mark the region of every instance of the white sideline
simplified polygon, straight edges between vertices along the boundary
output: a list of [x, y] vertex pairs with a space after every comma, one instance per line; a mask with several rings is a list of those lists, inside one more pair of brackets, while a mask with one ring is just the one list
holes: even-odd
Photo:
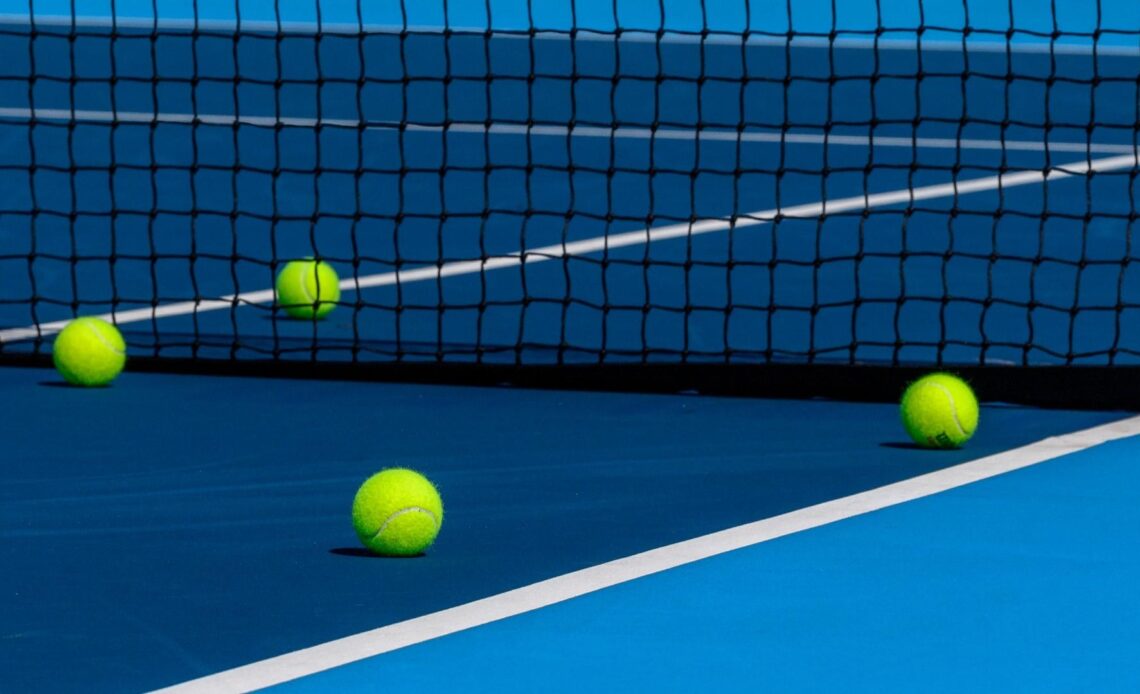
[[159, 690], [164, 694], [197, 694], [251, 691], [286, 682], [388, 652], [546, 607], [597, 591], [714, 556], [943, 492], [1122, 438], [1140, 435], [1140, 417], [1133, 417], [1066, 435], [1048, 438], [1023, 447], [839, 499], [580, 570], [460, 606], [307, 648]]
[[778, 129], [738, 132], [728, 129], [705, 128], [699, 129], [666, 128], [578, 126], [498, 124], [456, 121], [441, 125], [330, 118], [311, 118], [280, 116], [239, 116], [219, 114], [164, 112], [150, 112], [0, 107], [0, 118], [94, 124], [110, 123], [192, 125], [221, 126], [244, 125], [254, 127], [340, 128], [354, 130], [404, 130], [410, 132], [436, 132], [544, 137], [583, 137], [609, 139], [628, 139], [743, 143], [946, 149], [1093, 154], [1126, 154], [1136, 151], [1135, 145], [1069, 141], [1047, 142], [1032, 140], [825, 134], [782, 131]]
[[[1043, 170], [1024, 171], [940, 184], [844, 198], [762, 211], [734, 219], [719, 218], [670, 225], [533, 248], [490, 258], [459, 261], [346, 279], [339, 283], [343, 292], [471, 274], [577, 256], [631, 246], [768, 224], [779, 218], [812, 219], [821, 216], [987, 191], [1049, 182], [1086, 174], [1137, 167], [1140, 163], [1139, 155], [1135, 153], [1093, 160], [1088, 159]], [[275, 301], [274, 289], [265, 289], [217, 298], [175, 303], [157, 307], [113, 312], [98, 316], [117, 325], [236, 307], [242, 304], [265, 304]], [[50, 335], [63, 329], [71, 320], [62, 320], [0, 331], [0, 344]]]

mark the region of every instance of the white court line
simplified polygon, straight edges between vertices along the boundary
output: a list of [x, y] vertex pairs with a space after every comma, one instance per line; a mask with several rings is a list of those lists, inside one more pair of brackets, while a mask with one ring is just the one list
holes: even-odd
[[368, 130], [404, 130], [412, 132], [431, 132], [550, 137], [586, 137], [590, 138], [727, 142], [910, 148], [951, 149], [1104, 154], [1122, 154], [1137, 151], [1134, 145], [1084, 142], [1048, 142], [1029, 140], [842, 135], [776, 131], [747, 131], [740, 133], [733, 130], [662, 128], [656, 129], [628, 126], [617, 127], [497, 124], [490, 125], [468, 122], [452, 122], [447, 125], [403, 124], [398, 121], [368, 121], [328, 118], [319, 119], [279, 116], [243, 116], [163, 112], [159, 113], [35, 108], [0, 108], [0, 119], [39, 120], [94, 124], [111, 123], [230, 126], [239, 125], [268, 128], [284, 127], [361, 129]]
[[[770, 224], [778, 217], [793, 219], [813, 219], [826, 215], [865, 210], [874, 208], [1035, 184], [1041, 184], [1096, 172], [1104, 172], [1140, 166], [1137, 152], [1113, 157], [1080, 161], [1043, 170], [1026, 171], [838, 199], [755, 212], [735, 219], [719, 218], [663, 226], [538, 247], [484, 259], [457, 261], [341, 280], [339, 285], [343, 292], [445, 278], [544, 262], [632, 246]], [[275, 293], [272, 288], [211, 299], [174, 303], [163, 306], [108, 313], [98, 316], [117, 325], [237, 307], [242, 304], [266, 304], [274, 301]], [[66, 326], [70, 319], [0, 331], [0, 344], [55, 334]]]
[[232, 669], [160, 690], [169, 694], [197, 694], [251, 691], [279, 684], [437, 638], [526, 613], [624, 583], [715, 556], [926, 497], [1031, 466], [1118, 439], [1140, 435], [1140, 417], [1135, 417], [1056, 437], [893, 484], [584, 569], [456, 607]]

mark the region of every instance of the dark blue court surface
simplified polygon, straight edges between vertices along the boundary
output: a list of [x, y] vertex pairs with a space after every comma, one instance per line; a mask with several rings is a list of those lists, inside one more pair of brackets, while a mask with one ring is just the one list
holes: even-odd
[[[905, 445], [894, 407], [834, 403], [469, 389], [128, 374], [108, 390], [62, 388], [50, 370], [0, 368], [7, 411], [0, 424], [6, 459], [0, 489], [0, 613], [5, 614], [0, 671], [13, 690], [135, 690], [166, 685], [460, 604], [627, 555], [858, 492], [1054, 435], [1118, 418], [1111, 414], [985, 407], [981, 432], [963, 452], [925, 452]], [[447, 514], [440, 540], [424, 558], [382, 560], [359, 553], [347, 512], [356, 487], [368, 474], [392, 464], [419, 468], [439, 484]]]

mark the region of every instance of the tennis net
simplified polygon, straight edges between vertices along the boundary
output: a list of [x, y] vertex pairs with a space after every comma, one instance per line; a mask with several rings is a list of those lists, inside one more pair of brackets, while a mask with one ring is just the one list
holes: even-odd
[[[260, 21], [105, 17], [7, 15], [0, 26], [0, 221], [0, 362], [45, 358], [55, 331], [75, 315], [104, 315], [121, 325], [134, 358], [155, 368], [324, 368], [341, 375], [482, 373], [494, 380], [517, 368], [562, 369], [607, 365], [606, 384], [624, 370], [632, 379], [702, 387], [701, 379], [738, 380], [710, 367], [766, 368], [751, 384], [846, 379], [848, 373], [949, 367], [1028, 374], [1045, 367], [1090, 366], [1113, 380], [1140, 363], [1140, 274], [1133, 251], [1140, 135], [1140, 29], [1120, 28], [1097, 2], [1077, 22], [1052, 8], [1025, 25], [976, 23], [930, 24], [922, 2], [916, 20], [893, 25], [886, 0], [873, 4], [872, 23], [847, 30], [833, 17], [818, 28], [757, 28], [746, 3], [740, 29], [718, 29], [705, 5], [685, 29], [667, 19], [623, 28], [616, 3], [611, 27], [538, 25], [532, 4], [510, 26], [422, 28], [404, 20], [395, 27], [369, 25], [361, 3], [339, 3], [343, 15], [289, 22], [276, 3]], [[288, 319], [274, 301], [273, 279], [287, 261], [319, 257], [339, 271], [343, 293], [337, 310], [321, 321]]]

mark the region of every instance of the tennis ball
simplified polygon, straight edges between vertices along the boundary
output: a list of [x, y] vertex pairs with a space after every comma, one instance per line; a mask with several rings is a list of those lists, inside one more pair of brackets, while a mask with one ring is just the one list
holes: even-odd
[[901, 418], [907, 431], [916, 443], [926, 448], [958, 448], [972, 437], [978, 424], [979, 410], [977, 399], [968, 384], [956, 376], [944, 373], [935, 373], [923, 377], [913, 383], [906, 389], [901, 402]]
[[100, 319], [92, 317], [81, 317], [70, 322], [56, 337], [52, 352], [55, 367], [65, 380], [75, 385], [88, 386], [104, 386], [114, 380], [124, 368], [126, 360], [126, 343], [116, 327]]
[[419, 473], [405, 468], [391, 468], [383, 470], [366, 480], [359, 489], [353, 501], [352, 512], [353, 525], [362, 543], [376, 554], [395, 556], [411, 556], [420, 554], [432, 544], [438, 534], [443, 518], [443, 508], [441, 498], [432, 483]]
[[290, 317], [301, 319], [321, 319], [333, 310], [340, 298], [339, 278], [332, 266], [325, 262], [310, 259], [292, 261], [286, 264], [277, 277], [276, 288], [278, 303]]

